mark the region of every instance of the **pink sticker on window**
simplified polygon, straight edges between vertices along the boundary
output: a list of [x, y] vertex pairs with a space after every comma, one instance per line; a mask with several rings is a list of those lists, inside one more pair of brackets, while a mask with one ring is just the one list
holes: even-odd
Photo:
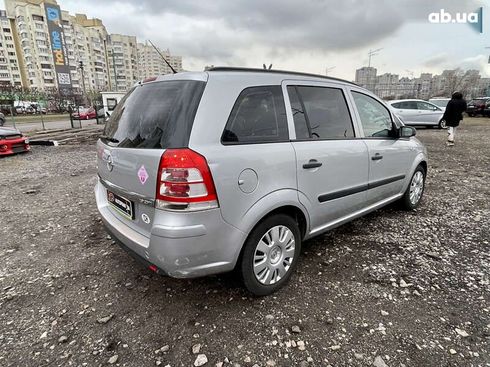
[[145, 183], [149, 177], [149, 176], [143, 164], [138, 171], [138, 177], [141, 183], [141, 184], [145, 184]]

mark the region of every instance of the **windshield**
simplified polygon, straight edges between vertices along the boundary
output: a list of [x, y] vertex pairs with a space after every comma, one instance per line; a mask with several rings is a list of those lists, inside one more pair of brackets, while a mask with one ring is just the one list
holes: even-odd
[[446, 107], [449, 101], [449, 99], [445, 100], [447, 99], [442, 100], [443, 99], [439, 100], [432, 100], [428, 101], [435, 105], [439, 107]]
[[168, 81], [154, 82], [136, 86], [124, 97], [114, 110], [105, 126], [104, 135], [102, 139], [114, 146], [129, 148], [144, 148], [155, 149], [187, 147], [193, 122], [205, 85], [203, 81], [181, 81]]

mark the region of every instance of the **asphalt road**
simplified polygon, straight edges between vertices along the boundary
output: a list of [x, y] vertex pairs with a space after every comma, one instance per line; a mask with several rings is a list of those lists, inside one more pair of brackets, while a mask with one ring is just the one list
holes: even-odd
[[448, 367], [490, 366], [490, 119], [466, 119], [458, 133], [455, 147], [445, 146], [446, 132], [429, 128], [418, 131], [417, 136], [428, 148], [430, 160], [425, 194], [420, 207], [415, 212], [405, 212], [391, 205], [305, 243], [297, 270], [286, 287], [272, 296], [261, 298], [250, 297], [233, 274], [229, 274], [190, 280], [179, 280], [158, 276], [143, 267], [107, 237], [95, 206], [93, 190], [96, 176], [94, 140], [56, 147], [34, 146], [31, 153], [0, 159], [0, 205], [2, 212], [0, 230], [0, 366], [29, 366], [195, 366], [203, 364], [207, 367], [300, 366]]

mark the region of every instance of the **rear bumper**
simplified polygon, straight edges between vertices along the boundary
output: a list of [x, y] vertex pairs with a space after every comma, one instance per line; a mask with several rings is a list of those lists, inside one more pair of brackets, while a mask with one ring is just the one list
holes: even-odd
[[242, 246], [246, 238], [246, 234], [222, 220], [220, 209], [215, 209], [190, 213], [179, 213], [160, 210], [156, 209], [150, 233], [141, 233], [125, 224], [118, 214], [112, 210], [107, 201], [105, 188], [99, 181], [96, 185], [95, 192], [98, 210], [108, 231], [117, 242], [129, 251], [131, 255], [139, 258], [147, 266], [154, 265], [159, 268], [159, 273], [178, 278], [189, 278], [209, 275], [229, 271], [234, 268]]

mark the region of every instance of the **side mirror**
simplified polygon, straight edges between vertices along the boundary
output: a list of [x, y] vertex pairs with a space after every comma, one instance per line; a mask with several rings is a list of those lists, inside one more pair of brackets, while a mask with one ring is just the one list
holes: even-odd
[[402, 126], [399, 131], [399, 137], [402, 138], [409, 138], [416, 135], [416, 129], [412, 127], [406, 126]]

